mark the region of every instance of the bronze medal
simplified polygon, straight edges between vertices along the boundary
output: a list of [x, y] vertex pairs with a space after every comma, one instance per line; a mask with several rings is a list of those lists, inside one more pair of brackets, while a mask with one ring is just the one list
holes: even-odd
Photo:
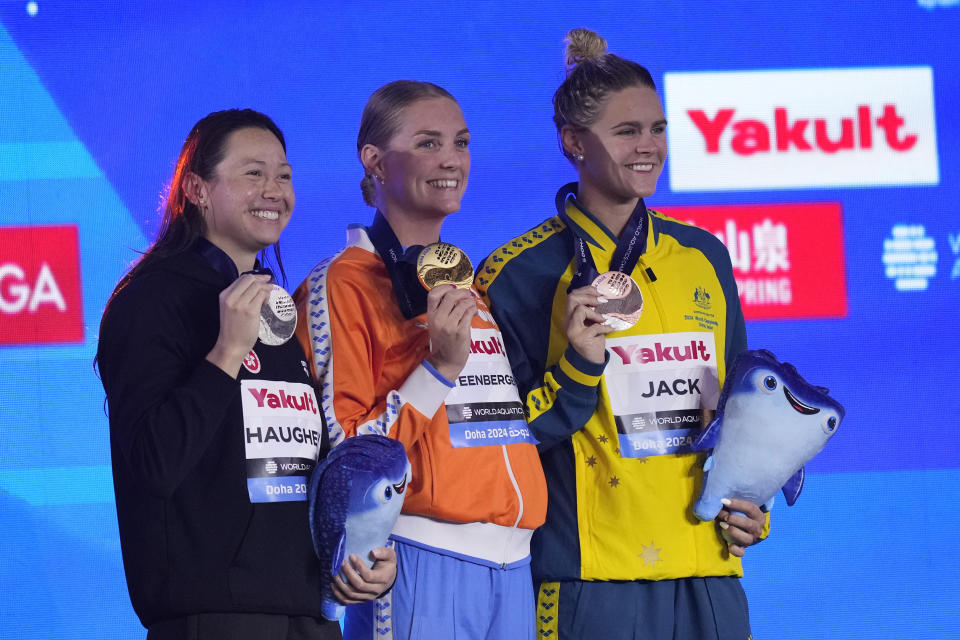
[[608, 271], [598, 276], [592, 283], [597, 290], [599, 295], [608, 301], [598, 305], [595, 310], [606, 318], [606, 323], [613, 327], [615, 331], [623, 331], [632, 327], [639, 319], [642, 313], [643, 305], [643, 298], [638, 285], [629, 275], [618, 271]]
[[297, 312], [295, 304], [290, 295], [279, 285], [274, 284], [268, 298], [261, 307], [258, 337], [263, 344], [270, 346], [278, 346], [287, 342], [295, 332], [297, 321]]
[[465, 253], [454, 245], [442, 242], [437, 242], [426, 246], [419, 254], [416, 265], [418, 278], [422, 285], [428, 290], [444, 284], [451, 284], [461, 289], [469, 289], [473, 281], [473, 267]]

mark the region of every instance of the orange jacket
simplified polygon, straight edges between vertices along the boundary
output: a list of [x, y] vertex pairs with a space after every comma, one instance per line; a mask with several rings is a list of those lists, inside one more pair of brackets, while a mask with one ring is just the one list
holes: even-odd
[[[319, 385], [319, 396], [333, 446], [353, 434], [376, 433], [395, 438], [404, 444], [412, 466], [413, 478], [402, 513], [453, 523], [489, 523], [514, 530], [533, 530], [544, 522], [546, 509], [546, 486], [535, 445], [527, 442], [489, 446], [454, 446], [444, 400], [453, 391], [449, 383], [424, 362], [430, 351], [425, 313], [407, 321], [403, 316], [394, 295], [387, 269], [361, 227], [348, 229], [348, 246], [332, 258], [320, 263], [294, 293], [299, 315], [297, 333]], [[485, 349], [500, 332], [483, 302], [472, 324], [474, 347], [469, 360], [497, 357], [507, 360], [501, 349]], [[408, 525], [400, 537], [411, 537], [429, 547], [446, 548], [447, 533], [439, 536]], [[460, 377], [459, 381], [468, 384], [477, 380]]]

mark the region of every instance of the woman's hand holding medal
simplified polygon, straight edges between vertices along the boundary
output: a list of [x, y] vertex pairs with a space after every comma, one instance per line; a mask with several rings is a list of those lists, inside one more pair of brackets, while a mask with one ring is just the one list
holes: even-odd
[[473, 274], [473, 267], [465, 253], [453, 245], [438, 241], [423, 248], [417, 259], [417, 273], [419, 281], [429, 292], [427, 298], [427, 318], [431, 349], [428, 360], [447, 380], [455, 380], [465, 365], [470, 352], [471, 323], [478, 310], [477, 304], [471, 289]]
[[427, 319], [431, 351], [428, 361], [442, 375], [449, 380], [455, 380], [465, 365], [470, 352], [471, 321], [478, 311], [476, 300], [470, 290], [458, 288], [454, 285], [446, 284], [431, 289], [427, 297]]
[[565, 332], [570, 345], [584, 358], [595, 363], [604, 363], [606, 350], [605, 336], [615, 330], [612, 326], [605, 324], [606, 318], [594, 309], [604, 302], [593, 285], [588, 285], [574, 290], [569, 293], [566, 301]]
[[244, 274], [219, 294], [220, 320], [220, 331], [216, 343], [206, 359], [232, 377], [236, 377], [240, 370], [242, 362], [257, 341], [260, 324], [261, 307], [268, 298], [273, 287], [270, 274]]

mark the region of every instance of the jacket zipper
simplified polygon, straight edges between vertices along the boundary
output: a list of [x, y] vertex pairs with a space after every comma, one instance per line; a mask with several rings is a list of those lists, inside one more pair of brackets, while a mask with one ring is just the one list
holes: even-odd
[[[509, 458], [507, 450], [507, 446], [502, 444], [501, 447], [505, 462], [507, 473], [513, 486], [519, 501], [519, 506], [517, 519], [511, 528], [515, 531], [518, 527], [524, 511], [524, 506], [523, 497], [518, 483], [515, 477]], [[505, 545], [502, 554], [502, 561], [499, 568], [506, 569], [506, 556], [507, 550]]]

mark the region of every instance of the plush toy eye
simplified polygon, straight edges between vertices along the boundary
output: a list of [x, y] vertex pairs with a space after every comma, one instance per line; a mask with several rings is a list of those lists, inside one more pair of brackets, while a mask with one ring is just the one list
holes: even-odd
[[839, 422], [837, 416], [829, 416], [823, 424], [822, 427], [823, 431], [827, 434], [831, 434], [835, 431], [837, 427]]
[[771, 392], [775, 390], [778, 386], [778, 381], [776, 377], [772, 375], [767, 375], [763, 377], [760, 385], [761, 389], [766, 392]]
[[369, 488], [367, 494], [374, 502], [381, 504], [386, 504], [391, 500], [395, 492], [388, 480], [384, 479]]

